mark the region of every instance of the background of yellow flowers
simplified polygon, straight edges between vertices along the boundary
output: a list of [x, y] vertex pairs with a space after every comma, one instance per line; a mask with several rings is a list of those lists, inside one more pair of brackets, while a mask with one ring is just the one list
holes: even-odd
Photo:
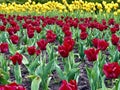
[[57, 2], [53, 1], [49, 1], [46, 3], [42, 4], [38, 2], [37, 4], [35, 1], [29, 0], [23, 4], [17, 4], [16, 2], [8, 3], [1, 3], [0, 6], [0, 12], [3, 13], [8, 13], [6, 14], [15, 13], [26, 12], [27, 10], [27, 13], [32, 13], [34, 12], [39, 14], [40, 13], [51, 11], [67, 12], [79, 11], [81, 12], [85, 11], [86, 12], [104, 12], [108, 13], [113, 12], [114, 15], [116, 15], [120, 14], [120, 0], [116, 1], [118, 2], [113, 2], [113, 1], [109, 3], [105, 2], [107, 1], [102, 1], [102, 3], [94, 2], [90, 2], [79, 0], [72, 1], [72, 3], [71, 4], [67, 4], [69, 3], [65, 0], [62, 0], [62, 3]]

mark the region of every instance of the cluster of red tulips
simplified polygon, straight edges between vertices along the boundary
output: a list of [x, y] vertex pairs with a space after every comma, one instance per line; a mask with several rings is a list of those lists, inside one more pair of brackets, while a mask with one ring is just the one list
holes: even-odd
[[[61, 57], [66, 58], [68, 57], [70, 52], [72, 52], [75, 47], [77, 47], [78, 51], [80, 48], [78, 48], [79, 42], [84, 42], [82, 45], [86, 47], [80, 52], [84, 52], [84, 59], [91, 61], [97, 61], [99, 52], [102, 52], [103, 55], [107, 50], [110, 53], [117, 51], [120, 52], [120, 36], [119, 38], [120, 32], [120, 24], [117, 23], [113, 18], [108, 20], [103, 19], [99, 22], [91, 17], [87, 18], [76, 18], [68, 17], [60, 16], [62, 17], [54, 16], [55, 17], [33, 16], [30, 15], [26, 16], [12, 15], [8, 15], [0, 14], [0, 31], [2, 35], [3, 33], [3, 37], [0, 37], [0, 52], [5, 55], [9, 54], [9, 59], [14, 63], [12, 64], [17, 65], [15, 64], [22, 65], [23, 55], [34, 56], [34, 55], [38, 56], [42, 53], [40, 52], [46, 51], [46, 48], [48, 44], [52, 45], [56, 42], [58, 42], [57, 46], [57, 51]], [[120, 75], [120, 65], [116, 62], [110, 60], [109, 63], [104, 63], [103, 68], [103, 72], [106, 76], [108, 78], [118, 78]], [[71, 79], [70, 81], [63, 80], [59, 90], [77, 90], [77, 83], [76, 81]], [[9, 85], [2, 86], [1, 85], [0, 90], [9, 90], [5, 88], [9, 87], [12, 90], [11, 87], [16, 88], [21, 88], [19, 89], [14, 89], [17, 90], [25, 90], [24, 88], [16, 84], [11, 84]], [[13, 54], [11, 48], [15, 48], [13, 47], [17, 47], [16, 52], [15, 50]], [[112, 50], [111, 47], [116, 49], [110, 52], [109, 50]], [[22, 49], [20, 48], [24, 49], [20, 52], [18, 52]], [[5, 37], [5, 40], [1, 39]], [[114, 56], [111, 56], [112, 60], [113, 59], [112, 57]], [[24, 46], [24, 48], [21, 47]]]

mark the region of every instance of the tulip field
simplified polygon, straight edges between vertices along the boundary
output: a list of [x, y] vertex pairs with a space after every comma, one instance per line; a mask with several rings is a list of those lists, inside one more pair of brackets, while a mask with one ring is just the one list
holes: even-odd
[[[112, 2], [107, 4], [107, 3], [103, 1], [103, 4], [98, 3], [86, 2], [81, 1], [83, 0], [75, 1], [71, 4], [67, 4], [66, 0], [62, 0], [63, 4], [53, 1], [43, 4], [33, 2], [30, 0], [23, 5], [14, 3], [10, 4], [10, 3], [6, 4], [4, 3], [0, 4], [0, 90], [120, 90], [120, 1], [118, 0], [116, 3]], [[80, 9], [79, 5], [83, 5]], [[90, 10], [87, 6], [91, 6]], [[53, 4], [53, 7], [49, 6]], [[108, 6], [107, 8], [104, 6]], [[53, 9], [56, 8], [56, 10]]]

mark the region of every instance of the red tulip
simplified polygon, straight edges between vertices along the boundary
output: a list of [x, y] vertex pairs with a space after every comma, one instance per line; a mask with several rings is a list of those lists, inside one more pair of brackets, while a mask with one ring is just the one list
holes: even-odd
[[107, 78], [114, 79], [119, 77], [120, 75], [120, 65], [116, 62], [112, 62], [114, 63], [108, 63], [103, 66], [103, 71]]
[[39, 56], [41, 52], [39, 48], [38, 50], [35, 51], [37, 52], [35, 52], [37, 56]]
[[108, 24], [110, 25], [114, 25], [115, 23], [115, 21], [112, 17], [110, 20], [109, 18]]
[[104, 40], [100, 40], [98, 44], [98, 49], [102, 50], [102, 51], [106, 50], [109, 45], [109, 43]]
[[94, 48], [90, 48], [84, 51], [84, 52], [86, 56], [89, 61], [93, 61], [97, 60], [97, 56], [99, 51], [98, 48], [96, 51]]
[[73, 39], [69, 37], [65, 37], [63, 43], [64, 47], [65, 45], [67, 49], [68, 48], [69, 51], [72, 51], [75, 44], [75, 43], [74, 39]]
[[70, 82], [69, 83], [75, 86], [75, 90], [78, 90], [77, 84], [76, 80], [70, 80]]
[[12, 35], [10, 36], [10, 40], [11, 40], [13, 44], [17, 44], [19, 41], [19, 37], [16, 35]]
[[0, 85], [0, 90], [26, 90], [26, 88], [25, 88], [21, 85], [19, 85], [14, 82], [13, 83], [6, 85]]
[[92, 42], [95, 48], [96, 47], [98, 49], [102, 50], [102, 51], [106, 50], [109, 45], [109, 43], [102, 39], [100, 39], [96, 38], [92, 40]]
[[118, 38], [116, 34], [112, 34], [111, 40], [113, 45], [118, 45], [119, 40], [119, 36]]
[[29, 46], [27, 49], [29, 55], [34, 55], [36, 51], [36, 50], [35, 46]]
[[59, 46], [58, 47], [58, 51], [61, 56], [65, 58], [66, 57], [68, 57], [69, 53], [69, 51], [67, 47], [63, 45]]
[[78, 90], [77, 87], [76, 81], [74, 80], [69, 81], [71, 82], [67, 82], [65, 79], [64, 81], [63, 79], [62, 84], [59, 89], [60, 90]]
[[81, 32], [80, 34], [80, 38], [81, 40], [85, 40], [86, 39], [88, 35], [87, 32]]
[[41, 28], [40, 26], [36, 26], [35, 29], [37, 32], [38, 33], [40, 33], [42, 29]]
[[6, 28], [4, 25], [0, 25], [0, 31], [5, 31], [5, 27]]
[[46, 46], [48, 43], [46, 40], [42, 39], [37, 42], [38, 47], [42, 50], [46, 50]]
[[30, 24], [31, 25], [27, 25], [27, 33], [29, 38], [30, 38], [34, 37], [34, 27]]
[[34, 30], [28, 30], [27, 33], [28, 37], [30, 38], [34, 37]]
[[79, 28], [81, 31], [82, 32], [86, 32], [87, 27], [83, 24], [79, 24]]
[[64, 30], [65, 37], [72, 37], [72, 32], [70, 30], [66, 30], [65, 32]]
[[62, 30], [63, 32], [68, 31], [70, 31], [70, 25], [68, 24], [64, 24], [62, 28]]
[[16, 54], [12, 56], [10, 56], [10, 60], [12, 61], [15, 66], [17, 62], [19, 65], [22, 63], [23, 56], [19, 53], [17, 51]]
[[102, 24], [105, 25], [106, 25], [106, 20], [104, 19], [102, 19]]
[[113, 28], [110, 28], [110, 31], [113, 33], [117, 33], [115, 32], [119, 29], [115, 27], [111, 27]]
[[8, 52], [9, 48], [8, 45], [9, 44], [5, 42], [0, 44], [0, 49], [1, 53], [5, 53]]
[[97, 30], [98, 28], [101, 32], [102, 31], [106, 29], [106, 26], [102, 24], [97, 24]]
[[7, 30], [8, 34], [9, 32], [9, 35], [11, 35], [15, 34], [14, 27], [11, 27], [7, 28]]
[[56, 34], [54, 34], [52, 30], [48, 30], [46, 34], [47, 41], [50, 43], [54, 42], [56, 39]]

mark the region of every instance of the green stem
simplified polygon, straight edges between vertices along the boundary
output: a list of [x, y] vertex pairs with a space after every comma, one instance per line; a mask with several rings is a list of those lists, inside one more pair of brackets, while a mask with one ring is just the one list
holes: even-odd
[[15, 66], [14, 64], [14, 73], [16, 81], [18, 84], [22, 84], [22, 79], [21, 72], [20, 65], [16, 64]]

